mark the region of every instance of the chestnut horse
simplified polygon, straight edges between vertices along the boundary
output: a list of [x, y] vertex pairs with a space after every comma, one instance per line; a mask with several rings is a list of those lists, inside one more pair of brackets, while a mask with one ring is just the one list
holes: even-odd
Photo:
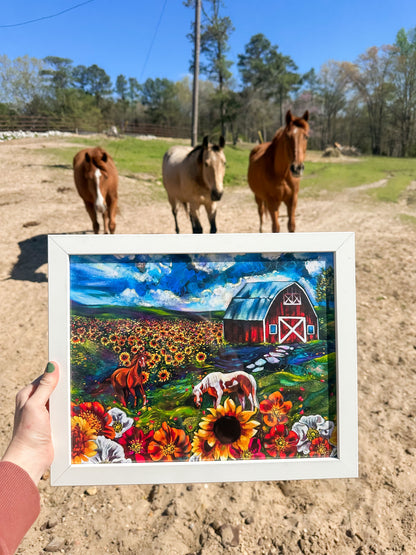
[[114, 233], [116, 227], [115, 218], [117, 210], [118, 188], [118, 174], [114, 163], [110, 155], [100, 147], [83, 149], [76, 154], [73, 161], [74, 179], [77, 190], [84, 203], [93, 225], [93, 230], [96, 235], [99, 231], [99, 224], [97, 220], [97, 213], [103, 214], [104, 233]]
[[295, 215], [300, 179], [304, 169], [304, 162], [307, 145], [309, 127], [308, 122], [309, 114], [307, 110], [301, 118], [294, 117], [289, 110], [286, 115], [286, 126], [277, 131], [272, 141], [260, 144], [253, 148], [250, 154], [248, 173], [248, 183], [254, 193], [260, 220], [260, 232], [262, 232], [264, 211], [266, 207], [272, 219], [272, 232], [279, 232], [280, 226], [278, 220], [280, 202], [285, 202], [287, 207], [289, 232], [295, 232]]
[[134, 402], [134, 408], [137, 404], [137, 395], [136, 388], [138, 387], [143, 400], [143, 406], [147, 405], [147, 400], [143, 385], [143, 377], [142, 372], [146, 365], [146, 358], [144, 354], [139, 354], [134, 357], [131, 366], [120, 367], [115, 370], [111, 376], [111, 383], [115, 392], [116, 396], [118, 396], [123, 406], [126, 406], [130, 394], [132, 395]]
[[174, 217], [176, 233], [180, 233], [177, 218], [177, 209], [178, 203], [182, 204], [188, 213], [188, 206], [193, 233], [202, 233], [199, 211], [201, 204], [205, 207], [210, 224], [210, 233], [216, 233], [216, 202], [221, 199], [223, 192], [223, 182], [225, 171], [226, 158], [223, 151], [225, 143], [224, 137], [220, 137], [219, 145], [209, 145], [207, 135], [202, 144], [194, 148], [185, 146], [176, 145], [171, 147], [164, 155], [162, 169], [164, 186], [167, 192], [172, 211]]

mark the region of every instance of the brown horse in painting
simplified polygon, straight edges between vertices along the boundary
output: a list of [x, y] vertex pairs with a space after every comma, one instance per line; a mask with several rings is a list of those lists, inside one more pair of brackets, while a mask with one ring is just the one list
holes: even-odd
[[143, 376], [142, 372], [146, 366], [146, 358], [144, 354], [139, 354], [134, 357], [131, 366], [120, 367], [115, 370], [111, 376], [111, 383], [115, 392], [116, 396], [118, 396], [123, 406], [126, 406], [130, 393], [134, 401], [134, 408], [137, 404], [137, 395], [136, 388], [138, 388], [143, 400], [143, 406], [147, 405], [147, 398], [143, 386]]
[[280, 226], [278, 220], [280, 202], [285, 202], [287, 207], [289, 232], [295, 232], [295, 213], [299, 188], [300, 178], [303, 172], [309, 130], [308, 119], [310, 114], [307, 110], [301, 118], [294, 117], [289, 110], [286, 115], [286, 126], [277, 131], [272, 141], [257, 145], [250, 154], [248, 173], [248, 183], [254, 193], [260, 220], [260, 232], [262, 232], [263, 218], [266, 207], [272, 219], [272, 232], [279, 232]]
[[99, 224], [97, 218], [97, 213], [103, 214], [104, 233], [114, 233], [116, 227], [115, 218], [117, 210], [118, 188], [118, 175], [116, 167], [110, 155], [100, 147], [83, 149], [76, 154], [73, 161], [74, 179], [77, 190], [84, 203], [93, 225], [93, 230], [96, 235], [99, 231]]

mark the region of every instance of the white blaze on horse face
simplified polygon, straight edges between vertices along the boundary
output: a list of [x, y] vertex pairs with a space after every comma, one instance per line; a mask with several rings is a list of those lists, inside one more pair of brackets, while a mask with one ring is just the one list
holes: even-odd
[[223, 193], [223, 181], [225, 173], [225, 157], [222, 151], [209, 150], [206, 153], [203, 166], [203, 179], [211, 192], [211, 200], [215, 201], [220, 200]]
[[94, 174], [94, 178], [96, 186], [96, 200], [95, 207], [97, 212], [104, 213], [106, 209], [106, 207], [104, 199], [101, 192], [100, 185], [100, 179], [102, 174], [101, 173], [99, 169], [96, 169], [95, 173]]

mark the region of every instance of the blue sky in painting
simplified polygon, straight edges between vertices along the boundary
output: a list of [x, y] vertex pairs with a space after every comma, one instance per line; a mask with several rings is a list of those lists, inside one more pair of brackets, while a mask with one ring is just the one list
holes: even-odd
[[225, 310], [234, 294], [248, 281], [261, 281], [280, 280], [297, 281], [305, 288], [314, 304], [316, 280], [323, 269], [333, 265], [333, 253], [268, 255], [257, 254], [215, 255], [144, 255], [118, 257], [105, 255], [95, 256], [70, 256], [70, 300], [87, 305], [139, 306], [191, 311]]

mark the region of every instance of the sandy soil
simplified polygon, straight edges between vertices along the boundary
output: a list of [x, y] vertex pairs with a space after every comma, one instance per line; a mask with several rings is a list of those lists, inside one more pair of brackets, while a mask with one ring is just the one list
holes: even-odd
[[[375, 204], [365, 190], [368, 185], [330, 197], [324, 190], [315, 198], [300, 195], [297, 231], [356, 231], [357, 248], [357, 282], [359, 377], [359, 479], [232, 484], [50, 488], [48, 478], [41, 481], [42, 512], [17, 552], [31, 554], [56, 551], [74, 554], [206, 555], [211, 554], [362, 554], [415, 553], [416, 530], [414, 515], [416, 484], [414, 472], [416, 372], [415, 357], [415, 256], [416, 226], [406, 223], [400, 214], [416, 215], [414, 183], [398, 204]], [[0, 210], [3, 231], [0, 238], [2, 258], [0, 300], [2, 315], [0, 322], [1, 373], [0, 450], [5, 448], [12, 431], [14, 396], [19, 389], [42, 371], [47, 359], [47, 234], [90, 232], [90, 222], [72, 183], [72, 170], [46, 153], [45, 146], [67, 146], [64, 139], [27, 139], [0, 144]], [[120, 177], [120, 213], [117, 223], [117, 233], [170, 233], [175, 228], [161, 184], [146, 175]], [[255, 203], [248, 189], [227, 190], [219, 208], [218, 227], [220, 232], [257, 232], [258, 226]], [[190, 233], [190, 226], [181, 215], [181, 231]]]

